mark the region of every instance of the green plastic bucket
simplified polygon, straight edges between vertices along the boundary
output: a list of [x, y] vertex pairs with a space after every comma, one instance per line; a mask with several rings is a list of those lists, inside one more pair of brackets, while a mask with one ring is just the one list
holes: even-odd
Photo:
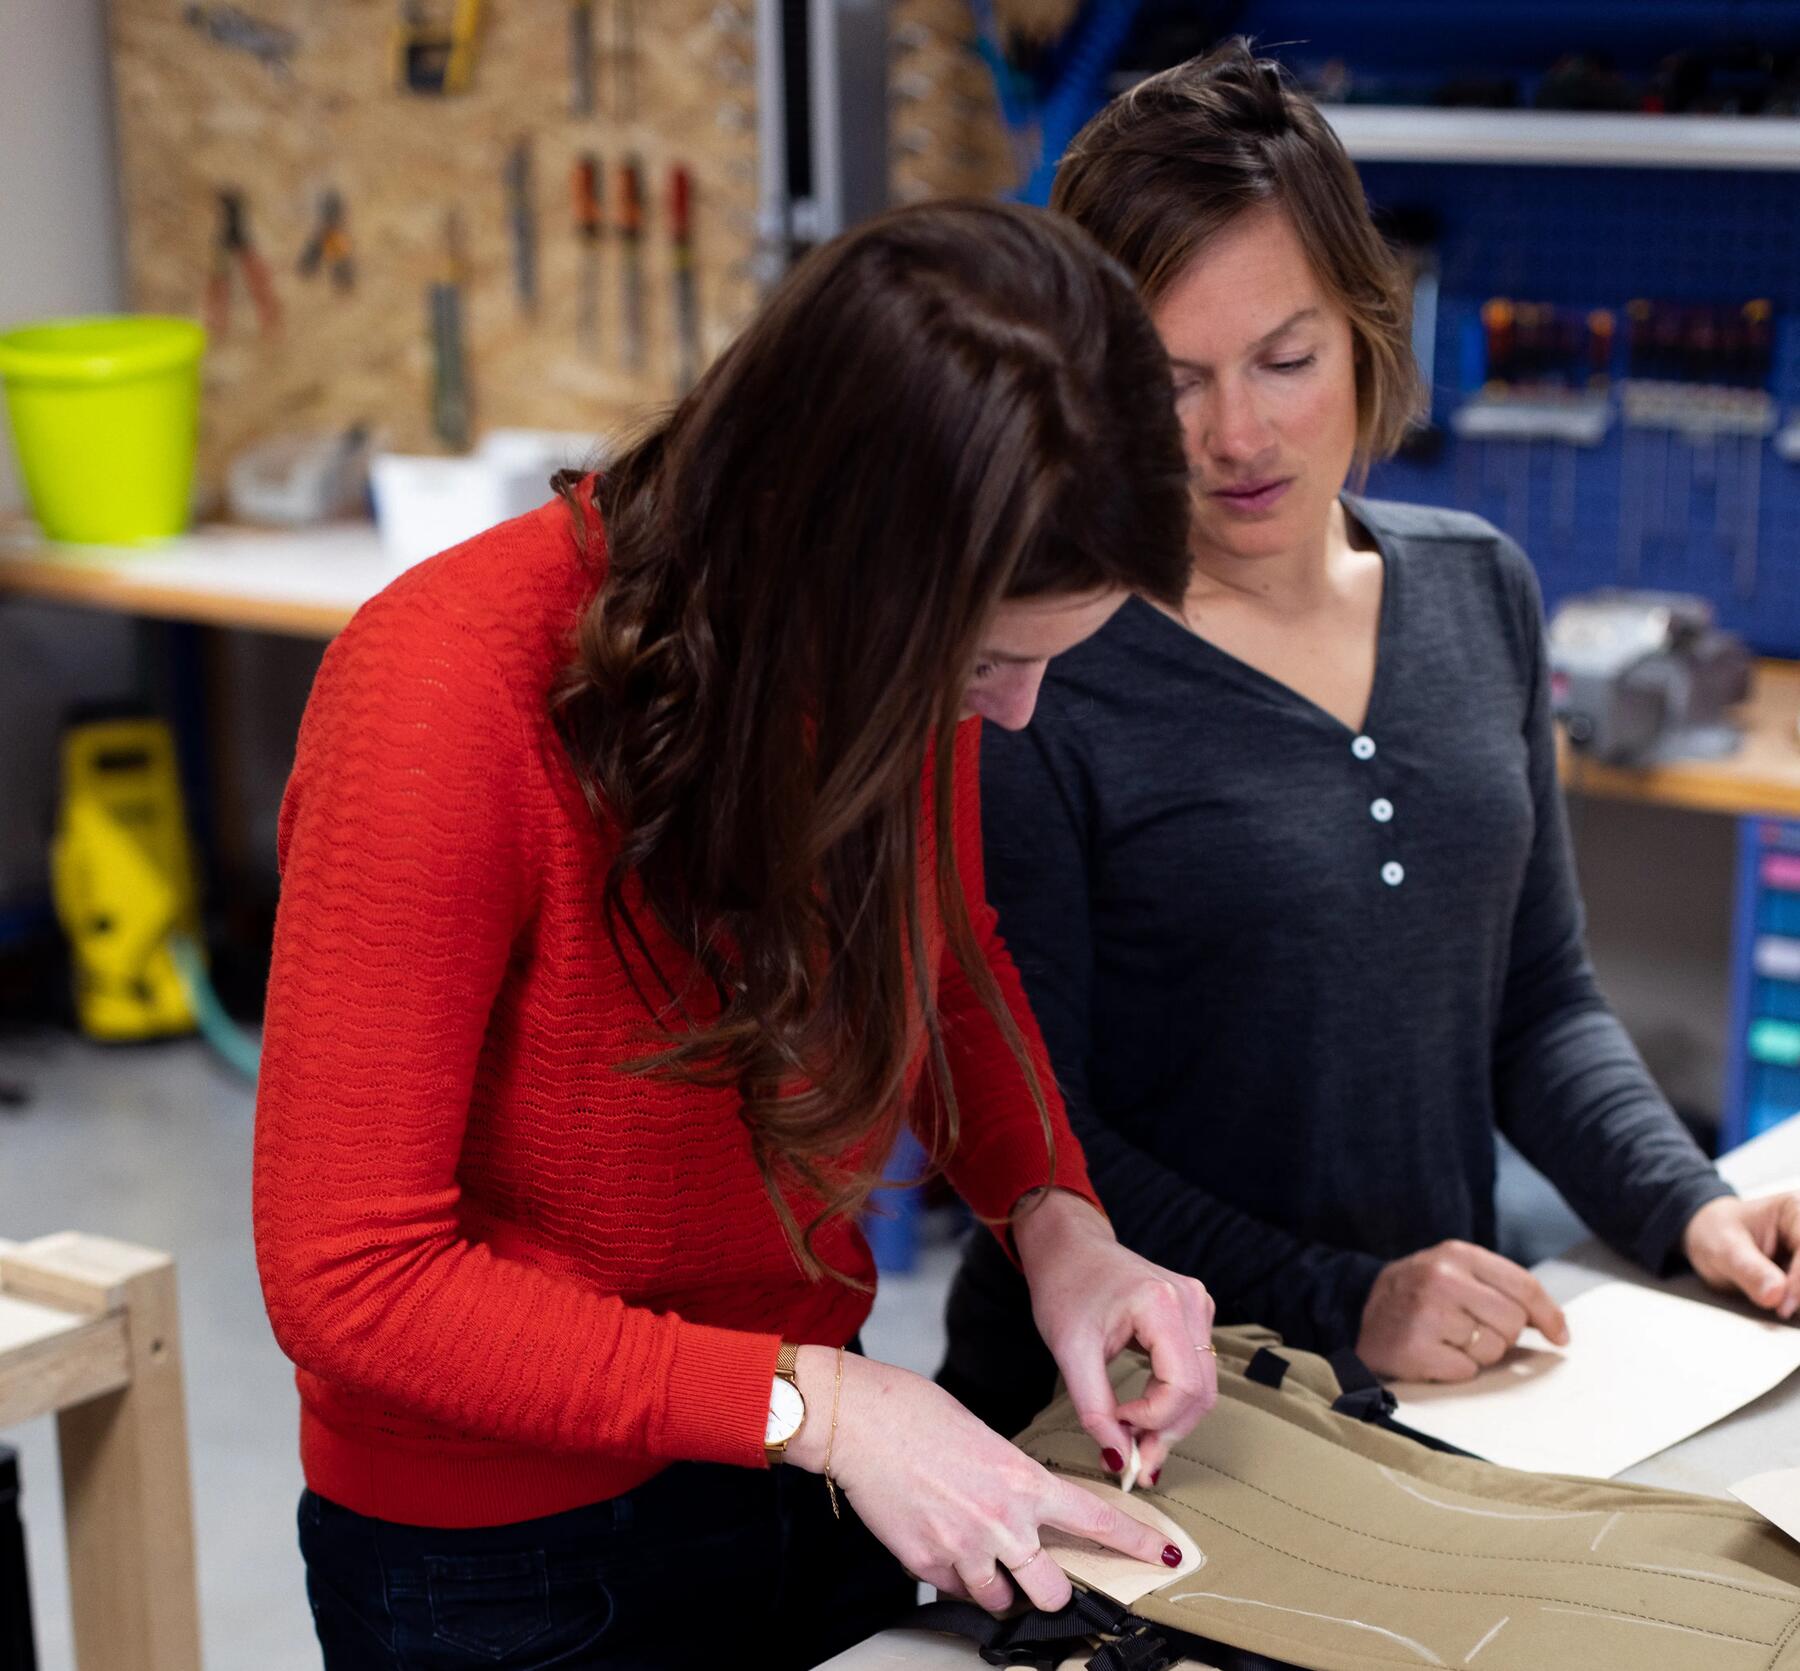
[[174, 317], [126, 316], [48, 321], [0, 333], [0, 372], [25, 489], [35, 518], [51, 539], [93, 543], [131, 543], [167, 538], [188, 526], [192, 493], [199, 398], [199, 367], [206, 336], [197, 322]]

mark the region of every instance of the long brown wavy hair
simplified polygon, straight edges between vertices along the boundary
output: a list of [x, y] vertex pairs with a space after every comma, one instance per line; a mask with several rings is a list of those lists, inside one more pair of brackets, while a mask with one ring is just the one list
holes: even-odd
[[[738, 1090], [757, 1165], [803, 1269], [824, 1274], [813, 1240], [828, 1218], [860, 1208], [879, 1178], [881, 1154], [850, 1165], [844, 1152], [897, 1131], [910, 1060], [926, 1045], [937, 1104], [929, 1164], [936, 1170], [956, 1147], [959, 1119], [933, 994], [920, 870], [929, 847], [945, 940], [1009, 1044], [1049, 1130], [1041, 1086], [969, 923], [952, 837], [954, 732], [981, 638], [1001, 600], [1123, 587], [1173, 602], [1186, 586], [1187, 485], [1165, 354], [1125, 275], [1070, 223], [1037, 211], [972, 200], [891, 211], [809, 254], [671, 416], [600, 475], [588, 504], [574, 476], [558, 478], [580, 530], [602, 524], [605, 576], [577, 628], [575, 660], [555, 698], [558, 724], [593, 810], [620, 838], [603, 905], [616, 947], [628, 939], [658, 990], [643, 995], [666, 1041], [640, 1066]], [[788, 1180], [812, 1190], [825, 1205], [803, 1230], [782, 1190]], [[657, 960], [640, 917], [646, 910], [682, 954], [679, 968]], [[932, 829], [924, 832], [923, 781], [935, 760]]]

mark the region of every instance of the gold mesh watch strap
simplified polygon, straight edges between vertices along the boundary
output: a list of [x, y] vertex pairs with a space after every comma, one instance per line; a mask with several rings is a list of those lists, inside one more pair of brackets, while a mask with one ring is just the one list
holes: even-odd
[[[783, 1341], [779, 1347], [775, 1371], [776, 1377], [788, 1381], [799, 1392], [797, 1377], [798, 1344]], [[766, 1456], [771, 1466], [784, 1462], [786, 1449], [791, 1440], [791, 1436], [777, 1443], [765, 1445]], [[805, 1402], [802, 1394], [802, 1426], [805, 1419]]]

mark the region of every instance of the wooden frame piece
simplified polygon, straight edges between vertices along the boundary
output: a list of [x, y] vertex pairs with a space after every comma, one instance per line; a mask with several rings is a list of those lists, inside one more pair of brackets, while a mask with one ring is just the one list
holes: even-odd
[[201, 1654], [192, 1505], [173, 1260], [164, 1254], [98, 1236], [65, 1231], [22, 1244], [0, 1242], [0, 1427], [54, 1413], [58, 1422], [76, 1658], [79, 1671], [200, 1671]]

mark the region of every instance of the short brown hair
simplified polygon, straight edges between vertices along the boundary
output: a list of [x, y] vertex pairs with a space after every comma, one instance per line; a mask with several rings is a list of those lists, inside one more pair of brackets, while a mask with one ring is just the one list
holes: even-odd
[[1275, 205], [1288, 215], [1321, 287], [1349, 318], [1356, 346], [1358, 470], [1395, 450], [1422, 409], [1423, 393], [1411, 348], [1411, 290], [1400, 265], [1373, 223], [1358, 174], [1324, 115], [1274, 61], [1258, 58], [1240, 36], [1207, 53], [1148, 78], [1116, 98], [1086, 125], [1067, 150], [1055, 177], [1051, 206], [1074, 219], [1135, 276], [1147, 304], [1153, 306], [1216, 234], [1248, 209]]

